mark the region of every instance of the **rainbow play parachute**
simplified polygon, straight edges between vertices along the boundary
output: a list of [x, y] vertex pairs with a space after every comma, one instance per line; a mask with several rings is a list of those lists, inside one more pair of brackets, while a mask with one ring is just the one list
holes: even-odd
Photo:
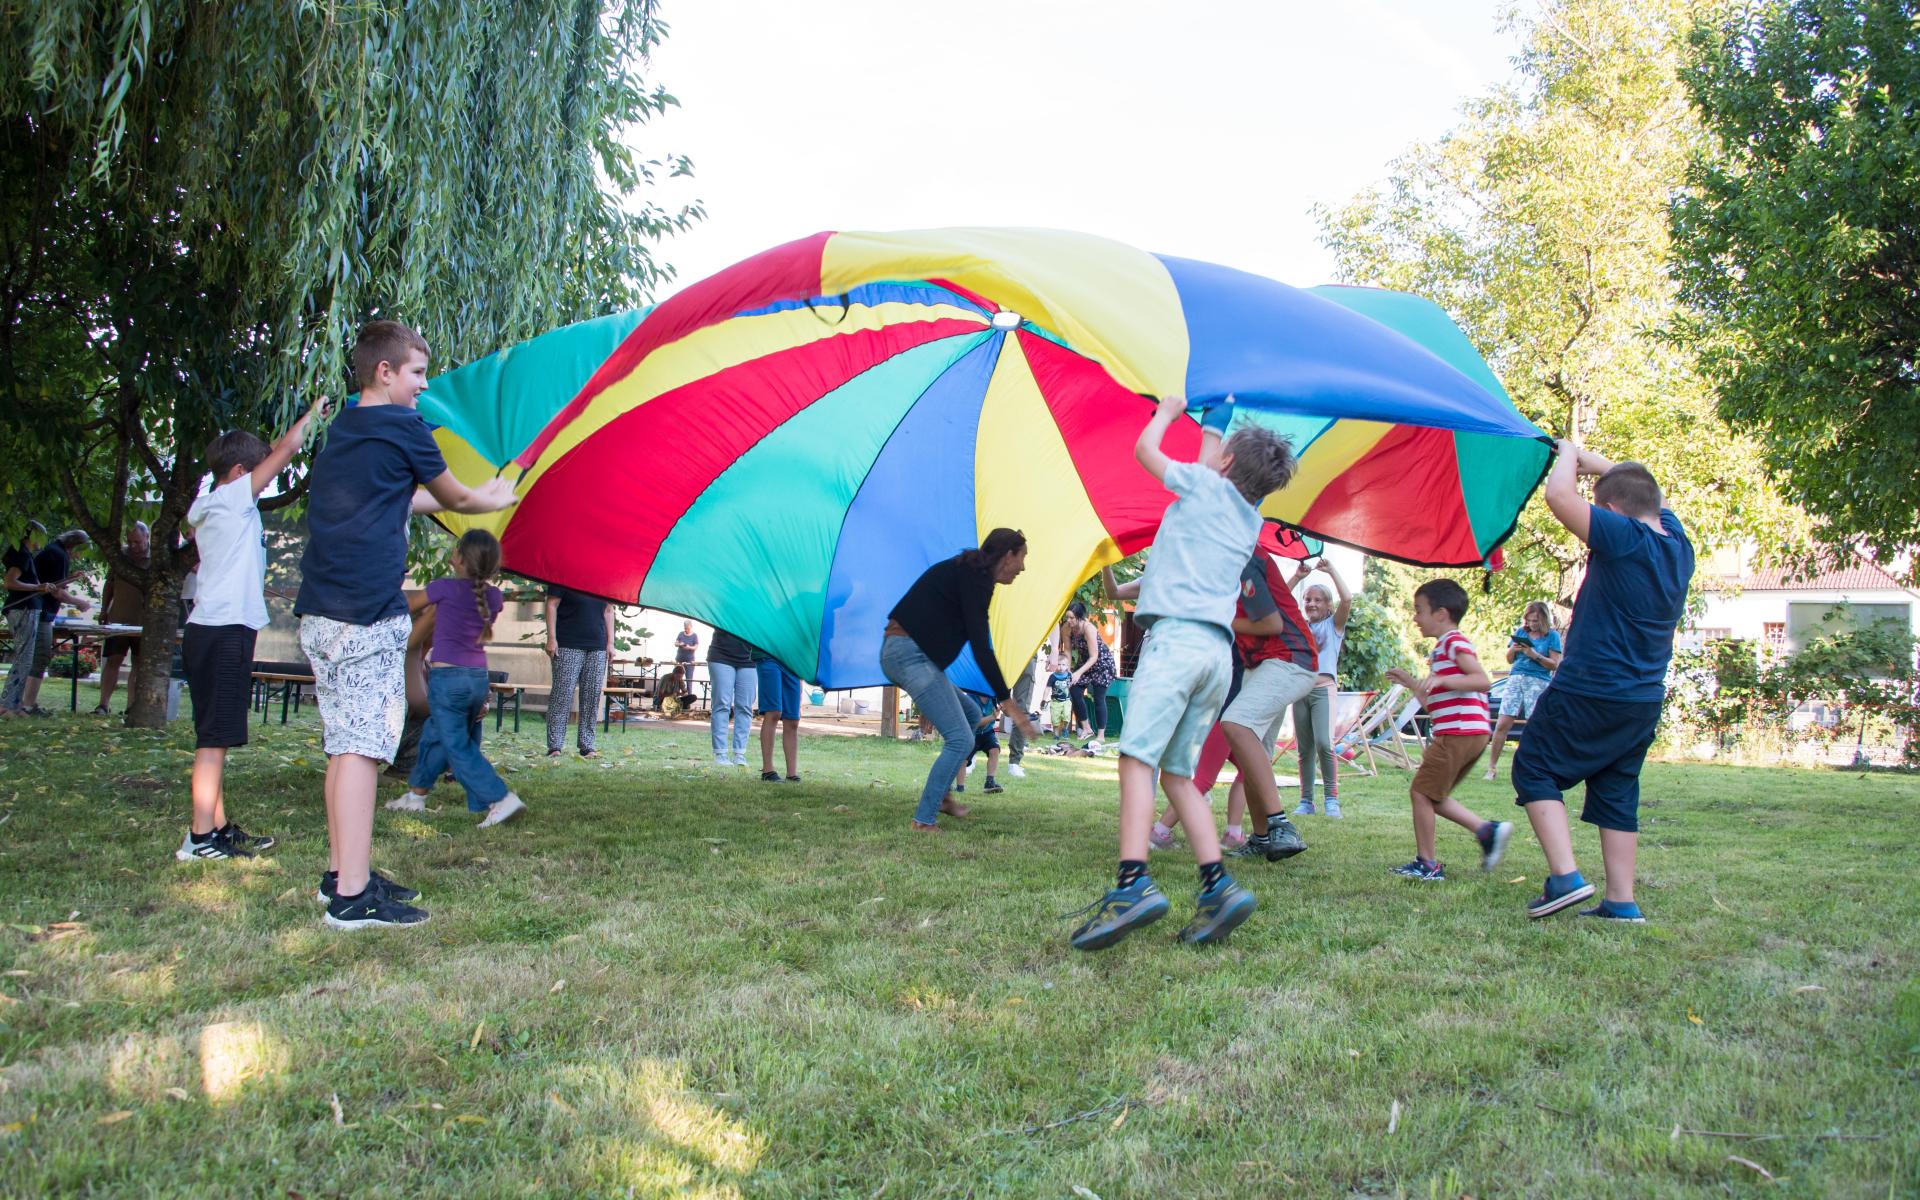
[[[507, 569], [615, 599], [696, 617], [760, 645], [801, 676], [833, 689], [881, 683], [877, 653], [888, 610], [922, 569], [1003, 524], [1024, 529], [1031, 544], [1026, 575], [997, 594], [992, 619], [995, 644], [1008, 671], [1040, 642], [1077, 585], [1101, 566], [1148, 545], [1170, 497], [1134, 460], [1131, 447], [1159, 394], [1186, 394], [1196, 409], [1234, 395], [1238, 416], [1288, 433], [1302, 459], [1298, 477], [1262, 510], [1302, 532], [1417, 564], [1478, 566], [1506, 536], [1546, 467], [1551, 443], [1518, 413], [1462, 334], [1435, 305], [1404, 294], [1343, 287], [1302, 290], [1222, 266], [1154, 255], [1084, 234], [1014, 229], [956, 229], [900, 233], [825, 233], [777, 247], [691, 286], [655, 308], [567, 327], [436, 378], [420, 402], [455, 473], [471, 484], [503, 472], [524, 499], [510, 514], [445, 520], [451, 529], [485, 526], [500, 534]], [[1188, 420], [1169, 434], [1169, 452], [1191, 458], [1200, 430]], [[954, 676], [978, 687], [978, 670], [963, 656]]]

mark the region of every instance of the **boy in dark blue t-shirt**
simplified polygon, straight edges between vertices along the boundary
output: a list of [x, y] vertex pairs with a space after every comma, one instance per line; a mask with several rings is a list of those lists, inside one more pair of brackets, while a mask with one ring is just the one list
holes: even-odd
[[[1660, 487], [1645, 466], [1629, 461], [1616, 465], [1563, 439], [1546, 486], [1547, 503], [1557, 519], [1590, 548], [1589, 566], [1576, 600], [1564, 656], [1549, 688], [1538, 700], [1511, 772], [1516, 795], [1547, 858], [1550, 875], [1542, 894], [1528, 904], [1530, 918], [1551, 915], [1593, 895], [1594, 888], [1578, 872], [1562, 792], [1577, 783], [1586, 784], [1582, 819], [1599, 827], [1605, 874], [1605, 899], [1582, 916], [1638, 922], [1644, 921], [1633, 894], [1640, 770], [1661, 716], [1667, 670], [1695, 563], [1694, 551], [1677, 516], [1663, 506]], [[1577, 475], [1598, 475], [1590, 505], [1578, 494]]]
[[330, 927], [342, 929], [418, 924], [428, 913], [407, 903], [419, 894], [370, 872], [370, 840], [379, 771], [393, 758], [402, 734], [406, 706], [405, 655], [411, 624], [403, 591], [410, 514], [448, 511], [475, 514], [502, 510], [518, 500], [509, 481], [498, 477], [472, 490], [453, 476], [414, 405], [425, 387], [429, 348], [418, 333], [395, 321], [381, 320], [363, 327], [351, 356], [359, 400], [335, 418], [309, 472], [308, 533], [295, 612], [301, 618], [300, 643], [314, 674], [328, 764], [324, 789], [331, 860], [318, 889]]

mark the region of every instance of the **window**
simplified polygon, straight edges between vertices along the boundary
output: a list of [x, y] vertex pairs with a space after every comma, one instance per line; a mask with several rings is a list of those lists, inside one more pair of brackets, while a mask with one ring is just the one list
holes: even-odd
[[1763, 626], [1763, 642], [1768, 649], [1777, 652], [1786, 650], [1786, 622], [1765, 622]]

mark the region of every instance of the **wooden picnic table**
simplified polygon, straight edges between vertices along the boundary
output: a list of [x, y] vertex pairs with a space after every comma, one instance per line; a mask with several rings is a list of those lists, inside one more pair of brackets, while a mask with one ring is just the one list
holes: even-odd
[[59, 642], [64, 638], [70, 641], [71, 647], [70, 712], [77, 712], [77, 689], [80, 672], [80, 650], [82, 642], [89, 639], [104, 640], [108, 638], [125, 636], [136, 637], [142, 634], [143, 626], [124, 624], [105, 624], [89, 621], [57, 620], [54, 627], [53, 638], [56, 657]]

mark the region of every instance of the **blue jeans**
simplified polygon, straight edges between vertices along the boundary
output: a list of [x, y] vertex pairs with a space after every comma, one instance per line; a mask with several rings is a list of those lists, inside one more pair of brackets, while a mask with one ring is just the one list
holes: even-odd
[[931, 769], [913, 818], [923, 824], [935, 824], [942, 800], [950, 788], [960, 766], [974, 753], [975, 729], [983, 714], [910, 637], [890, 636], [884, 639], [880, 658], [885, 677], [911, 697], [916, 707], [931, 719], [943, 739], [942, 748]]
[[408, 782], [415, 790], [428, 791], [446, 770], [451, 769], [457, 782], [466, 790], [468, 808], [480, 813], [507, 795], [509, 789], [479, 748], [484, 723], [475, 716], [488, 697], [489, 675], [484, 668], [435, 666], [428, 671], [427, 684], [430, 712], [420, 739], [418, 756]]
[[711, 695], [711, 727], [712, 747], [715, 758], [743, 758], [751, 734], [758, 691], [758, 672], [754, 666], [739, 667], [709, 660]]

